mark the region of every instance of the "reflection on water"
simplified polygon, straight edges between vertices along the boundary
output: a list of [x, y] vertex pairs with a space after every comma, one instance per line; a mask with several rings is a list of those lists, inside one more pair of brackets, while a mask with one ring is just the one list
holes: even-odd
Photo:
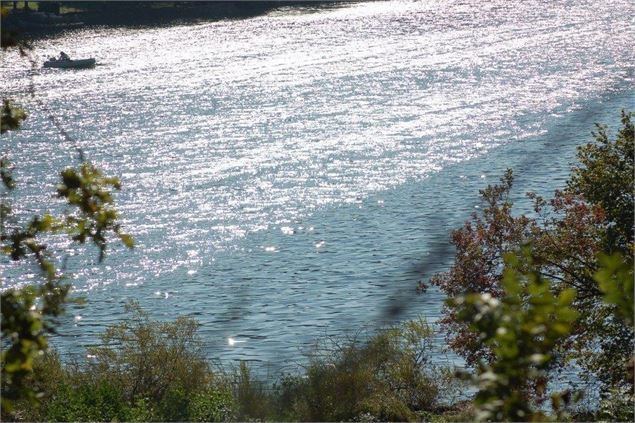
[[[326, 331], [338, 332], [386, 322], [385, 310], [399, 310], [399, 318], [421, 313], [434, 321], [443, 301], [436, 289], [416, 297], [416, 281], [447, 264], [452, 252], [447, 243], [449, 230], [464, 220], [477, 204], [477, 189], [496, 180], [507, 165], [516, 168], [520, 188], [547, 192], [562, 184], [576, 144], [587, 138], [594, 121], [614, 122], [619, 107], [635, 108], [633, 85], [635, 31], [629, 21], [635, 9], [631, 2], [491, 2], [438, 0], [358, 3], [310, 13], [288, 7], [259, 18], [158, 28], [81, 30], [38, 42], [35, 52], [43, 58], [62, 49], [75, 57], [97, 57], [100, 66], [88, 71], [39, 70], [33, 77], [38, 92], [92, 159], [108, 172], [122, 176], [124, 191], [117, 197], [126, 229], [136, 237], [139, 246], [132, 253], [114, 249], [101, 267], [81, 254], [68, 261], [75, 287], [89, 299], [86, 307], [71, 313], [55, 344], [64, 350], [79, 351], [110, 323], [123, 319], [123, 302], [134, 297], [155, 317], [192, 316], [200, 320], [209, 356], [284, 362], [299, 357], [299, 348]], [[16, 172], [26, 211], [37, 210], [49, 200], [56, 170], [73, 163], [73, 152], [24, 92], [29, 80], [26, 65], [8, 53], [0, 79], [11, 95], [25, 103], [31, 115], [22, 131], [11, 136], [11, 156], [22, 165]], [[3, 286], [21, 283], [6, 265]]]

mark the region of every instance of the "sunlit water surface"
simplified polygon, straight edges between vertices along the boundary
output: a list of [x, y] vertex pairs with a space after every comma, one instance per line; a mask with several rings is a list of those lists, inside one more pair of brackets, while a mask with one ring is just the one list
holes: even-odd
[[[83, 71], [39, 70], [32, 76], [37, 94], [96, 164], [123, 180], [124, 187], [117, 199], [124, 227], [137, 238], [134, 252], [112, 247], [104, 264], [96, 264], [94, 251], [70, 258], [67, 269], [76, 288], [88, 301], [87, 306], [71, 308], [53, 344], [65, 352], [81, 353], [107, 325], [126, 318], [122, 305], [134, 298], [155, 318], [189, 315], [199, 320], [208, 356], [228, 360], [258, 360], [276, 367], [301, 359], [302, 349], [324, 334], [340, 334], [362, 326], [377, 327], [389, 321], [385, 310], [401, 306], [400, 319], [422, 314], [432, 322], [438, 318], [443, 298], [435, 288], [416, 296], [416, 282], [451, 263], [448, 235], [478, 207], [478, 189], [497, 180], [507, 166], [516, 169], [518, 198], [529, 189], [545, 194], [563, 185], [578, 144], [589, 140], [594, 121], [617, 124], [620, 108], [635, 109], [634, 71], [635, 7], [631, 1], [491, 1], [412, 1], [393, 1], [295, 9], [288, 6], [258, 18], [155, 28], [80, 30], [35, 43], [39, 60], [63, 50], [77, 58], [96, 57], [100, 66]], [[30, 113], [22, 131], [9, 135], [9, 153], [17, 164], [18, 198], [25, 216], [50, 202], [58, 170], [78, 162], [72, 145], [64, 141], [43, 110], [28, 96], [29, 66], [15, 54], [5, 53], [1, 83]], [[5, 263], [3, 267], [3, 288], [30, 281]]]

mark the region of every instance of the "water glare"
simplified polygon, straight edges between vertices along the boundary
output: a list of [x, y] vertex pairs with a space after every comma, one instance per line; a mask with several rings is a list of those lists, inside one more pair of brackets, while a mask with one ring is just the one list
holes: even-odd
[[[531, 189], [546, 193], [561, 185], [578, 144], [588, 139], [593, 122], [611, 122], [622, 108], [635, 109], [634, 5], [632, 1], [588, 1], [582, 2], [434, 0], [342, 4], [312, 13], [288, 6], [256, 18], [150, 28], [104, 28], [72, 31], [36, 42], [34, 53], [42, 58], [63, 49], [76, 57], [96, 57], [100, 65], [85, 71], [38, 70], [33, 77], [37, 92], [99, 168], [122, 178], [123, 189], [117, 197], [123, 227], [137, 239], [136, 250], [110, 249], [104, 266], [79, 253], [68, 260], [69, 280], [88, 301], [76, 328], [72, 310], [52, 343], [63, 350], [83, 352], [83, 346], [94, 344], [105, 326], [125, 318], [124, 302], [134, 298], [155, 318], [191, 315], [199, 320], [210, 358], [255, 359], [281, 363], [299, 358], [301, 348], [328, 330], [338, 332], [382, 321], [385, 302], [405, 297], [413, 304], [409, 312], [437, 319], [443, 299], [433, 287], [421, 296], [413, 296], [418, 281], [448, 263], [448, 234], [475, 209], [478, 189], [497, 180], [507, 165], [518, 171], [518, 190]], [[30, 71], [17, 54], [4, 53], [1, 87], [30, 113], [22, 131], [9, 135], [9, 155], [17, 163], [18, 195], [26, 215], [49, 203], [59, 169], [75, 164], [74, 153], [26, 93]], [[17, 286], [33, 280], [16, 274], [11, 263], [2, 263], [2, 287]]]

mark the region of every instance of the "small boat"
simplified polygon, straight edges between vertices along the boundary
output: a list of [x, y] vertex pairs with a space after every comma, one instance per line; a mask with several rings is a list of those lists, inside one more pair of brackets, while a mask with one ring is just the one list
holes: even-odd
[[77, 69], [90, 68], [94, 67], [96, 62], [94, 58], [73, 60], [71, 59], [56, 59], [52, 58], [43, 63], [43, 67], [48, 68], [70, 68]]

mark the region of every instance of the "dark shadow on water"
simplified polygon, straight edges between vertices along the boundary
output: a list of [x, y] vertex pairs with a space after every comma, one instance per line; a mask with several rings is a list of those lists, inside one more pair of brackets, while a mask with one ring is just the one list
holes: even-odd
[[[497, 183], [507, 167], [514, 170], [514, 186], [512, 193], [515, 213], [532, 215], [532, 203], [526, 196], [526, 192], [533, 192], [550, 199], [555, 189], [563, 189], [576, 162], [576, 148], [593, 140], [591, 132], [596, 130], [595, 123], [608, 124], [611, 135], [619, 126], [619, 118], [621, 109], [633, 110], [633, 90], [618, 85], [608, 88], [604, 94], [573, 110], [571, 105], [566, 105], [555, 111], [556, 115], [543, 121], [543, 133], [522, 141], [513, 141], [473, 160], [447, 167], [437, 174], [419, 182], [420, 187], [415, 204], [433, 204], [435, 213], [420, 213], [420, 231], [425, 232], [425, 255], [410, 265], [408, 272], [412, 274], [410, 285], [397, 284], [384, 303], [380, 324], [394, 323], [411, 314], [419, 302], [413, 300], [416, 288], [416, 280], [428, 285], [429, 290], [420, 295], [437, 294], [437, 289], [430, 286], [429, 279], [435, 274], [448, 270], [454, 261], [454, 248], [451, 242], [451, 233], [469, 219], [470, 213], [480, 208], [481, 202], [478, 192], [489, 184]], [[538, 120], [539, 116], [526, 115], [519, 118], [530, 122]], [[466, 182], [457, 182], [457, 175], [463, 175]], [[464, 203], [456, 202], [455, 198], [463, 198]]]

